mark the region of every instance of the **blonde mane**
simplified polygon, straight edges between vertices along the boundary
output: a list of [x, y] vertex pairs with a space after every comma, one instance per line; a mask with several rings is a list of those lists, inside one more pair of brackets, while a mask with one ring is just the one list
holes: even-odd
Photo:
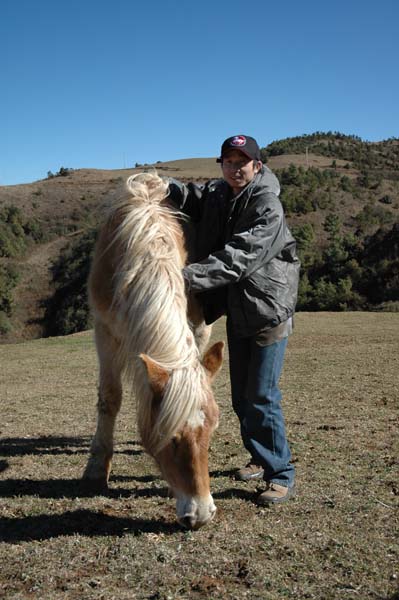
[[[202, 406], [206, 399], [207, 381], [199, 361], [199, 357], [193, 334], [187, 320], [187, 303], [182, 272], [185, 259], [182, 231], [177, 219], [178, 213], [161, 203], [166, 198], [168, 185], [156, 173], [143, 173], [129, 177], [127, 181], [127, 194], [122, 195], [109, 209], [108, 222], [116, 224], [111, 244], [117, 248], [117, 263], [115, 267], [113, 309], [123, 326], [121, 344], [121, 360], [132, 380], [137, 401], [137, 416], [139, 429], [144, 445], [151, 454], [156, 455], [187, 422], [196, 422]], [[153, 396], [146, 378], [144, 368], [138, 357], [142, 353], [146, 354], [154, 361], [171, 374], [154, 423]]]

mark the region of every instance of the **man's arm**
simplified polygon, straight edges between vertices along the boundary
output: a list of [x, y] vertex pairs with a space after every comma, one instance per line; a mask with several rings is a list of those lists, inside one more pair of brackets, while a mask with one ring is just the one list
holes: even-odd
[[284, 218], [282, 206], [274, 194], [267, 194], [269, 202], [264, 203], [262, 212], [255, 206], [251, 211], [251, 225], [243, 230], [236, 232], [222, 250], [215, 252], [200, 262], [191, 264], [185, 267], [183, 272], [187, 287], [194, 292], [200, 292], [220, 287], [234, 283], [246, 278], [263, 264], [275, 257], [284, 248]]
[[205, 187], [190, 183], [186, 185], [179, 181], [169, 177], [169, 195], [168, 197], [174, 206], [176, 207], [182, 212], [190, 217], [194, 222], [198, 222], [201, 218], [203, 201], [202, 202]]

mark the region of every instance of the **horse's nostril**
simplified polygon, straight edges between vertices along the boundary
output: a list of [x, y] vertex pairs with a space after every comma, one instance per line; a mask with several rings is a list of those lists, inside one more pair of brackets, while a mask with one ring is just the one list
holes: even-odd
[[184, 516], [181, 521], [182, 525], [188, 529], [194, 529], [196, 525], [196, 519], [192, 516]]

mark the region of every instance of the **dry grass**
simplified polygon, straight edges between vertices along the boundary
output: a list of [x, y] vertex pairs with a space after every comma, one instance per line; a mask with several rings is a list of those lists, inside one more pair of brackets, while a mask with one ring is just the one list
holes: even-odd
[[[28, 184], [8, 186], [0, 186], [0, 206], [12, 204], [20, 208], [25, 216], [38, 218], [42, 223], [46, 223], [49, 217], [52, 224], [57, 220], [61, 223], [69, 224], [72, 212], [85, 210], [89, 213], [96, 210], [103, 200], [110, 194], [114, 193], [127, 179], [131, 174], [152, 168], [156, 169], [161, 176], [173, 177], [183, 181], [203, 181], [221, 177], [221, 169], [214, 156], [213, 158], [192, 158], [153, 163], [153, 165], [143, 165], [137, 168], [107, 170], [101, 169], [76, 169], [67, 176], [41, 180]], [[296, 166], [315, 167], [322, 169], [331, 167], [333, 158], [309, 154], [307, 158], [303, 155], [284, 155], [272, 157], [268, 160], [268, 165], [272, 170], [286, 168], [291, 164]], [[346, 162], [336, 158], [336, 168], [343, 174], [355, 176], [359, 171], [343, 169]]]
[[[108, 496], [90, 496], [80, 488], [79, 482], [94, 424], [96, 361], [90, 333], [0, 347], [2, 405], [0, 479], [0, 599], [125, 599], [246, 598], [267, 600], [285, 598], [344, 599], [394, 598], [397, 591], [398, 561], [397, 537], [399, 488], [397, 468], [397, 438], [399, 317], [394, 314], [359, 313], [325, 314], [298, 314], [295, 334], [290, 341], [282, 383], [288, 432], [297, 468], [297, 497], [286, 505], [262, 510], [253, 503], [257, 483], [247, 485], [234, 481], [232, 472], [246, 460], [230, 405], [227, 364], [216, 383], [216, 394], [222, 413], [220, 427], [214, 439], [210, 459], [213, 493], [219, 510], [215, 522], [197, 532], [184, 532], [175, 524], [173, 502], [165, 497], [166, 487], [149, 458], [142, 453], [135, 433], [133, 403], [127, 392], [119, 422], [111, 488]], [[215, 329], [214, 338], [224, 337], [222, 321]]]

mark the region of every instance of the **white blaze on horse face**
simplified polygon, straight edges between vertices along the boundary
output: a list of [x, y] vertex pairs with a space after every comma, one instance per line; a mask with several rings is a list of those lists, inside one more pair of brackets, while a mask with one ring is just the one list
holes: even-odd
[[191, 497], [179, 492], [175, 494], [176, 496], [176, 511], [178, 523], [189, 529], [198, 529], [213, 519], [216, 513], [216, 508], [211, 495], [204, 497]]

